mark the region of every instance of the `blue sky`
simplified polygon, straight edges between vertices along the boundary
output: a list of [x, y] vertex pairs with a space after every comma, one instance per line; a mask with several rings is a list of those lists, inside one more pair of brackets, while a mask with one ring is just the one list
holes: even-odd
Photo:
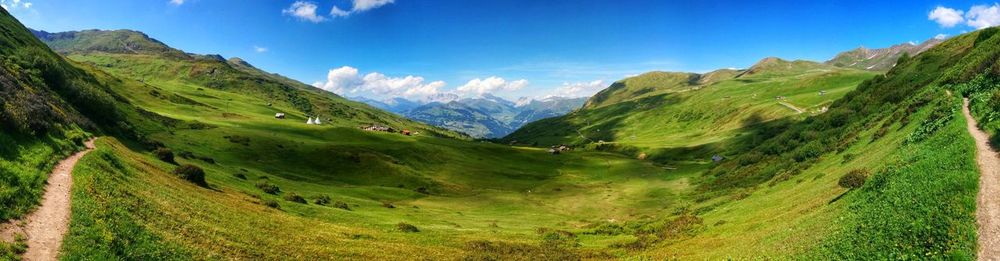
[[0, 0], [1, 4], [29, 27], [49, 31], [92, 29], [137, 29], [174, 47], [188, 52], [240, 57], [261, 68], [350, 96], [362, 95], [376, 97], [404, 96], [417, 99], [435, 93], [470, 95], [490, 93], [505, 97], [560, 95], [586, 96], [626, 76], [654, 70], [704, 72], [719, 68], [746, 68], [763, 57], [774, 56], [789, 59], [827, 60], [839, 52], [860, 46], [883, 47], [910, 41], [919, 42], [940, 34], [953, 35], [1000, 22], [994, 2], [946, 1], [660, 1], [517, 0], [478, 1], [460, 0], [319, 0], [302, 2], [291, 0], [231, 1], [215, 0]]

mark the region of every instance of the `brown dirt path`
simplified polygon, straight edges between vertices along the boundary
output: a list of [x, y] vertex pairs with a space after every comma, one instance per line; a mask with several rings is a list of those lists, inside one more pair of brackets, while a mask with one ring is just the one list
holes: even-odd
[[963, 113], [966, 119], [968, 132], [975, 139], [977, 149], [976, 158], [981, 174], [979, 184], [980, 188], [977, 199], [978, 249], [978, 260], [1000, 260], [1000, 155], [990, 146], [988, 134], [979, 129], [975, 120], [971, 115], [968, 107], [970, 102], [965, 98], [963, 108]]
[[85, 142], [86, 149], [76, 153], [59, 162], [47, 179], [47, 186], [40, 205], [36, 210], [23, 219], [0, 225], [0, 237], [9, 242], [16, 234], [26, 235], [28, 248], [26, 253], [22, 256], [24, 260], [56, 260], [65, 234], [68, 230], [71, 207], [70, 201], [71, 197], [72, 178], [71, 173], [78, 160], [94, 149], [94, 139]]

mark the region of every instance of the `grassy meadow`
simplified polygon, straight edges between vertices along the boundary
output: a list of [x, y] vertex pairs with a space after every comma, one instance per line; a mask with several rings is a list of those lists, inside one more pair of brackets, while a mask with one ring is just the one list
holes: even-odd
[[[697, 157], [707, 159], [712, 151], [719, 153], [732, 149], [734, 138], [750, 137], [759, 128], [779, 119], [799, 119], [816, 114], [854, 88], [862, 81], [873, 77], [875, 73], [815, 65], [821, 68], [797, 70], [792, 73], [769, 73], [765, 71], [736, 78], [720, 79], [700, 85], [692, 85], [684, 89], [668, 88], [662, 91], [646, 93], [627, 99], [622, 98], [616, 103], [604, 103], [600, 106], [587, 107], [564, 116], [546, 119], [529, 124], [503, 139], [521, 144], [549, 145], [554, 144], [572, 144], [583, 145], [602, 141], [614, 144], [636, 155], [644, 152], [652, 157], [672, 158]], [[622, 82], [636, 82], [648, 75], [639, 75]], [[789, 105], [804, 111], [801, 115]], [[662, 82], [661, 86], [672, 86], [670, 82]]]
[[[462, 135], [400, 118], [246, 65], [209, 56], [191, 56], [152, 41], [138, 54], [108, 53], [106, 38], [55, 43], [71, 60], [63, 60], [36, 41], [6, 14], [0, 46], [32, 42], [25, 54], [51, 58], [38, 64], [7, 61], [21, 56], [1, 47], [4, 65], [0, 80], [26, 67], [18, 94], [52, 97], [48, 111], [65, 113], [67, 119], [54, 124], [17, 117], [36, 109], [21, 103], [4, 107], [0, 120], [19, 125], [0, 132], [1, 202], [15, 207], [0, 210], [5, 219], [23, 215], [35, 205], [47, 172], [55, 160], [75, 150], [86, 136], [99, 136], [96, 150], [81, 159], [73, 173], [72, 218], [61, 256], [67, 260], [380, 260], [389, 259], [476, 260], [849, 259], [973, 259], [976, 245], [974, 215], [977, 178], [972, 139], [965, 133], [959, 95], [972, 96], [975, 115], [995, 134], [993, 76], [998, 75], [996, 29], [986, 29], [955, 37], [920, 55], [904, 58], [885, 75], [800, 61], [765, 60], [746, 71], [722, 70], [706, 74], [655, 73], [624, 80], [574, 114], [533, 123], [503, 141], [535, 146], [513, 146], [470, 140]], [[363, 131], [357, 127], [374, 123], [413, 130], [415, 135]], [[15, 258], [23, 243], [0, 243], [0, 258]], [[554, 155], [537, 146], [562, 143], [577, 145], [574, 150]], [[151, 40], [123, 30], [111, 35], [137, 41]], [[305, 125], [306, 118], [322, 116], [323, 125]], [[713, 164], [707, 156], [722, 152], [727, 159]], [[287, 119], [273, 118], [280, 111]]]

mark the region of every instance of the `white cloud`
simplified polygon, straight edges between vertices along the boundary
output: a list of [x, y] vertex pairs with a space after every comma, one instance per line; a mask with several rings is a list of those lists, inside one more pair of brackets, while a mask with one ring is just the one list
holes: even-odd
[[309, 21], [314, 23], [318, 23], [326, 20], [326, 17], [316, 14], [317, 6], [314, 2], [299, 1], [295, 1], [289, 8], [282, 10], [282, 14], [291, 15], [298, 18], [302, 20]]
[[321, 82], [316, 86], [329, 91], [340, 94], [343, 94], [356, 88], [362, 82], [358, 75], [358, 69], [348, 66], [344, 66], [336, 69], [331, 69], [328, 73], [327, 80], [325, 83]]
[[348, 11], [341, 9], [336, 6], [331, 8], [330, 15], [334, 17], [345, 17], [355, 13], [363, 12], [381, 7], [390, 4], [394, 3], [395, 0], [352, 0], [353, 7]]
[[457, 88], [458, 93], [473, 94], [481, 95], [487, 93], [491, 93], [503, 91], [516, 91], [528, 85], [528, 81], [524, 79], [509, 81], [499, 77], [494, 76], [484, 79], [480, 79], [478, 78], [471, 80], [461, 87]]
[[264, 47], [256, 46], [254, 46], [254, 51], [258, 53], [264, 53], [268, 51], [268, 48]]
[[314, 86], [342, 95], [347, 94], [354, 96], [406, 97], [409, 98], [423, 98], [440, 93], [442, 88], [446, 86], [446, 83], [442, 81], [435, 81], [426, 83], [423, 77], [409, 75], [404, 77], [390, 77], [380, 73], [376, 72], [369, 73], [363, 76], [360, 75], [358, 69], [348, 66], [344, 66], [329, 71], [325, 82], [315, 82]]
[[352, 12], [361, 12], [377, 8], [394, 2], [394, 0], [354, 0], [353, 3], [354, 6]]
[[336, 6], [335, 6], [331, 9], [330, 14], [331, 15], [335, 17], [342, 17], [347, 16], [351, 14], [351, 12], [345, 11], [341, 9]]
[[572, 98], [593, 96], [592, 95], [607, 87], [603, 80], [595, 80], [590, 82], [564, 83], [559, 87], [555, 89], [543, 98], [556, 97], [568, 97]]
[[19, 9], [27, 9], [31, 8], [33, 4], [30, 2], [28, 2], [20, 0], [0, 0], [0, 6], [4, 9], [12, 12]]
[[966, 11], [965, 17], [967, 25], [979, 29], [1000, 25], [1000, 4], [995, 4], [991, 6], [985, 5], [976, 5], [971, 7], [967, 13]]
[[936, 22], [942, 27], [948, 28], [953, 27], [958, 24], [963, 22], [964, 20], [962, 16], [963, 11], [950, 8], [947, 8], [942, 6], [938, 6], [928, 14], [928, 19]]
[[169, 3], [173, 5], [178, 6], [184, 4], [185, 0], [170, 0]]
[[947, 38], [949, 36], [946, 34], [938, 34], [932, 38], [939, 40], [943, 40]]

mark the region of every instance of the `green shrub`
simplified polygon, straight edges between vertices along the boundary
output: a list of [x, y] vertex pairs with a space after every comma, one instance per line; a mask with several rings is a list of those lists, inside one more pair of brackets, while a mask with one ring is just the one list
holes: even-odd
[[856, 169], [849, 172], [840, 178], [838, 182], [838, 185], [844, 188], [851, 189], [859, 188], [863, 186], [868, 176], [868, 171], [863, 169]]
[[155, 156], [162, 161], [169, 163], [176, 164], [172, 150], [165, 148], [162, 147], [155, 150], [154, 153]]
[[247, 180], [247, 177], [242, 173], [235, 173], [232, 175], [236, 178], [243, 180]]
[[403, 232], [412, 233], [419, 232], [419, 229], [413, 225], [403, 222], [399, 222], [396, 226], [399, 231]]
[[262, 199], [262, 204], [268, 207], [276, 209], [280, 209], [280, 205], [276, 200], [270, 199], [264, 199], [263, 201]]
[[277, 195], [280, 191], [280, 189], [277, 185], [269, 183], [265, 181], [258, 181], [260, 182], [256, 183], [256, 187], [260, 189], [265, 193]]
[[186, 151], [180, 151], [179, 153], [178, 151], [178, 156], [185, 159], [191, 159], [195, 158], [194, 154], [192, 152]]
[[346, 210], [351, 210], [348, 204], [344, 202], [340, 201], [338, 201], [334, 203], [334, 207]]
[[26, 252], [27, 248], [26, 238], [21, 234], [16, 234], [14, 240], [16, 242], [9, 243], [0, 241], [0, 260], [21, 260], [20, 256]]
[[307, 204], [307, 202], [305, 198], [293, 192], [288, 192], [283, 198], [287, 201], [289, 201], [302, 204]]
[[574, 233], [562, 230], [550, 230], [543, 233], [542, 236], [543, 243], [542, 244], [543, 247], [558, 248], [572, 248], [576, 247], [580, 245], [579, 240]]
[[382, 206], [386, 208], [392, 209], [395, 208], [394, 204], [393, 204], [390, 202], [384, 201], [383, 203], [382, 201]]
[[331, 198], [329, 196], [325, 195], [320, 195], [314, 199], [314, 203], [318, 205], [326, 205], [330, 203], [331, 202]]
[[173, 171], [173, 173], [188, 181], [200, 186], [205, 187], [209, 186], [205, 180], [205, 172], [199, 167], [190, 164], [186, 164], [178, 167]]

